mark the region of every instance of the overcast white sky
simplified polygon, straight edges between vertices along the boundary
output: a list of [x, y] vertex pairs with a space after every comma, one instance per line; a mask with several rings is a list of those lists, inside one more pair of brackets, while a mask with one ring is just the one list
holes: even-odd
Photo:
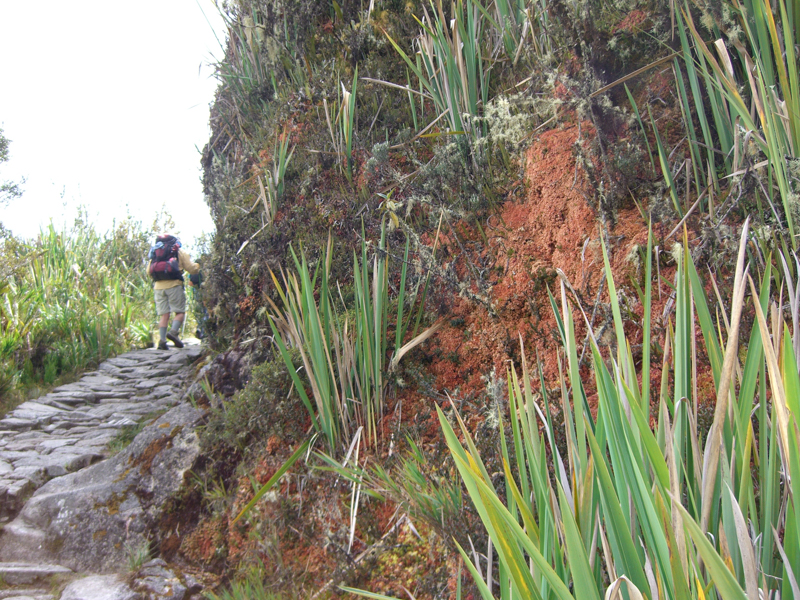
[[23, 197], [0, 209], [0, 221], [17, 235], [32, 237], [52, 220], [57, 227], [72, 224], [78, 205], [86, 206], [91, 220], [103, 231], [129, 213], [149, 226], [163, 203], [173, 216], [185, 246], [203, 231], [212, 232], [213, 226], [202, 192], [199, 152], [208, 140], [208, 113], [216, 85], [209, 63], [222, 52], [207, 17], [224, 43], [224, 26], [211, 0], [142, 0], [127, 3], [92, 0], [0, 0], [0, 122], [10, 143], [10, 161], [0, 165], [0, 180], [26, 179]]

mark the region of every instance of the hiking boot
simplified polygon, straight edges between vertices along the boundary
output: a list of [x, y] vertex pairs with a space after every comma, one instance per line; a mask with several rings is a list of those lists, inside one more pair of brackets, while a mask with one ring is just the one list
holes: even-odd
[[160, 350], [168, 350], [168, 347], [166, 341], [159, 341], [157, 348]]
[[169, 330], [166, 334], [167, 339], [168, 339], [173, 342], [176, 348], [182, 348], [185, 346], [184, 345], [180, 339], [176, 334]]

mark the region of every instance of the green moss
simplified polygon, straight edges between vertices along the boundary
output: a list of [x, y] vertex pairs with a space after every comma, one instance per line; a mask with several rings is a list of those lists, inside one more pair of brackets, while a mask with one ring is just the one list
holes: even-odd
[[[272, 434], [282, 438], [299, 439], [305, 431], [307, 412], [296, 394], [291, 393], [292, 382], [283, 360], [279, 357], [254, 367], [247, 385], [219, 407], [212, 409], [208, 423], [201, 435], [201, 442], [205, 448], [210, 449], [222, 445], [235, 448], [245, 456], [257, 456]], [[300, 366], [299, 352], [293, 351], [294, 363]]]

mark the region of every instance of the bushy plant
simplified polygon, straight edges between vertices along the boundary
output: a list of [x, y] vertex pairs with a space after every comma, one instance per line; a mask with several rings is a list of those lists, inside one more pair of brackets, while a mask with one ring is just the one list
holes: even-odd
[[[283, 285], [272, 275], [282, 306], [273, 303], [269, 318], [275, 341], [288, 366], [292, 366], [288, 348], [298, 348], [311, 389], [310, 398], [296, 373], [291, 371], [296, 389], [308, 411], [315, 429], [325, 436], [329, 452], [338, 453], [342, 442], [349, 443], [363, 428], [367, 440], [377, 446], [379, 434], [377, 429], [383, 417], [387, 371], [396, 367], [403, 355], [435, 333], [437, 324], [418, 334], [415, 328], [412, 341], [403, 343], [413, 315], [405, 316], [405, 304], [408, 243], [404, 260], [401, 264], [393, 345], [388, 333], [390, 296], [388, 256], [386, 252], [386, 228], [385, 221], [380, 242], [373, 256], [369, 260], [366, 241], [362, 242], [361, 258], [354, 254], [354, 303], [345, 303], [340, 290], [341, 318], [333, 294], [333, 282], [329, 280], [332, 255], [332, 241], [330, 237], [320, 265], [312, 272], [303, 254], [300, 259], [293, 253], [296, 271], [283, 276]], [[408, 303], [414, 308], [417, 299], [415, 292]], [[391, 358], [387, 353], [393, 348]]]
[[8, 236], [3, 239], [2, 269], [6, 275], [0, 308], [0, 378], [6, 388], [6, 396], [21, 386], [51, 385], [61, 376], [98, 364], [101, 360], [144, 341], [143, 327], [149, 332], [152, 319], [152, 291], [144, 266], [149, 244], [148, 236], [139, 223], [127, 219], [105, 234], [98, 233], [93, 226], [79, 219], [71, 230], [59, 232], [51, 225], [35, 239], [27, 242]]
[[[797, 364], [789, 331], [775, 310], [771, 328], [767, 324], [772, 274], [768, 266], [758, 291], [743, 266], [748, 226], [744, 226], [729, 315], [725, 318], [727, 342], [714, 325], [704, 291], [688, 252], [684, 251], [675, 281], [676, 301], [674, 326], [667, 333], [661, 389], [652, 395], [656, 418], [651, 419], [650, 358], [648, 343], [638, 372], [625, 334], [607, 259], [606, 268], [617, 339], [617, 352], [605, 358], [591, 337], [597, 414], [592, 414], [577, 360], [577, 341], [566, 289], [562, 284], [562, 311], [556, 308], [572, 394], [562, 382], [562, 402], [567, 443], [566, 455], [558, 450], [547, 406], [539, 407], [533, 398], [531, 380], [524, 363], [521, 379], [512, 369], [508, 382], [511, 441], [501, 441], [505, 464], [505, 504], [500, 498], [463, 421], [456, 415], [463, 442], [440, 410], [440, 422], [462, 478], [493, 543], [499, 567], [499, 588], [514, 598], [601, 598], [624, 588], [631, 598], [703, 598], [716, 595], [727, 600], [774, 596], [795, 598], [798, 590], [794, 568], [800, 547], [800, 523], [796, 490], [800, 475], [800, 448]], [[716, 391], [716, 407], [711, 427], [703, 440], [698, 434], [698, 354], [694, 344], [696, 326], [702, 333]], [[756, 322], [745, 353], [739, 355], [739, 331], [747, 287], [752, 293]], [[481, 577], [481, 567], [461, 552], [485, 599], [494, 597], [491, 578]], [[644, 340], [649, 340], [650, 256], [648, 252]]]
[[[253, 368], [249, 380], [244, 388], [219, 405], [212, 408], [208, 423], [203, 431], [202, 440], [204, 446], [209, 449], [221, 443], [235, 449], [243, 455], [257, 456], [272, 435], [299, 439], [305, 434], [306, 412], [295, 395], [291, 394], [292, 379], [282, 358], [276, 357]], [[289, 358], [294, 369], [301, 365], [299, 351], [290, 351]]]
[[[24, 181], [18, 183], [10, 181], [0, 180], [0, 205], [7, 202], [22, 195], [21, 185]], [[0, 164], [9, 161], [9, 149], [10, 141], [5, 136], [2, 127], [0, 127]]]

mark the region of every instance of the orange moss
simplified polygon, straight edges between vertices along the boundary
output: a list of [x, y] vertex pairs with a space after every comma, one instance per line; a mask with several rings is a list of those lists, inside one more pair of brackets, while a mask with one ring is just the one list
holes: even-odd
[[223, 517], [214, 517], [209, 519], [201, 521], [193, 531], [181, 541], [179, 551], [185, 558], [195, 563], [208, 564], [219, 558], [220, 553], [224, 553], [227, 526]]

